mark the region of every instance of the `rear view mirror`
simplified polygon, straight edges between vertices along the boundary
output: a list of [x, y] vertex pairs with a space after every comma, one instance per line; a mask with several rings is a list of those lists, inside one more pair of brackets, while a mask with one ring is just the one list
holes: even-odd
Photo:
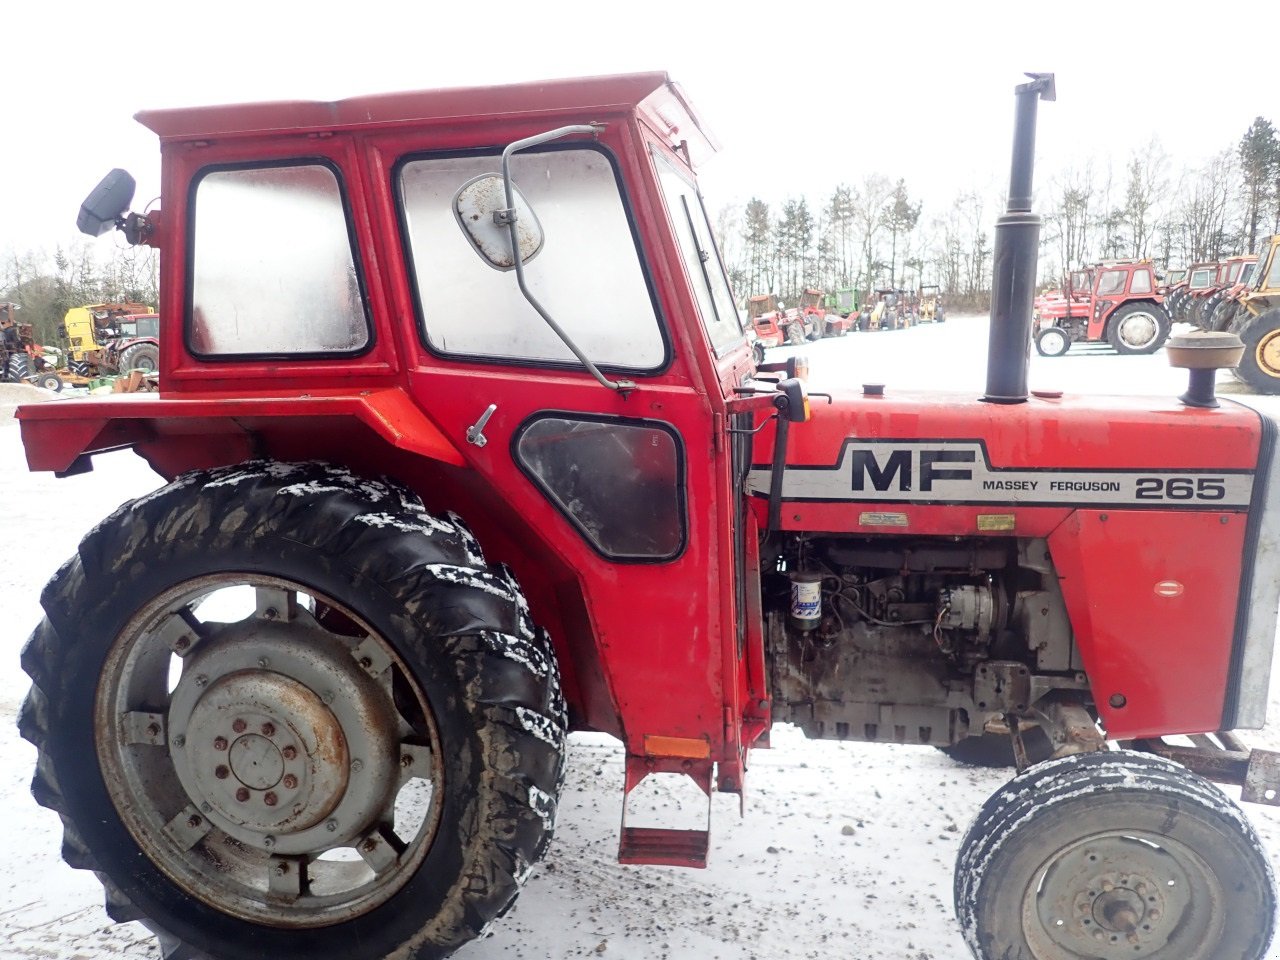
[[[485, 174], [468, 181], [455, 194], [453, 208], [457, 221], [473, 247], [484, 260], [498, 270], [507, 271], [515, 269], [509, 226], [509, 219], [503, 179], [500, 174]], [[521, 264], [528, 263], [541, 250], [544, 240], [543, 230], [534, 212], [516, 185], [511, 184], [514, 216]]]
[[110, 171], [88, 196], [81, 206], [76, 225], [81, 232], [93, 237], [98, 237], [115, 228], [124, 217], [132, 202], [136, 187], [135, 179], [126, 171], [118, 168]]

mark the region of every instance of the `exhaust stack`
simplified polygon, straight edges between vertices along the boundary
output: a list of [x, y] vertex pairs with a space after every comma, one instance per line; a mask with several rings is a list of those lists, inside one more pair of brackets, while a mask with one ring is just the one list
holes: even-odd
[[994, 246], [992, 299], [985, 401], [1008, 404], [1025, 402], [1028, 395], [1027, 380], [1030, 350], [1032, 313], [1037, 272], [1041, 218], [1031, 212], [1036, 118], [1039, 99], [1051, 101], [1057, 99], [1053, 73], [1027, 73], [1031, 81], [1015, 87], [1016, 104], [1013, 152], [1006, 214], [997, 221]]

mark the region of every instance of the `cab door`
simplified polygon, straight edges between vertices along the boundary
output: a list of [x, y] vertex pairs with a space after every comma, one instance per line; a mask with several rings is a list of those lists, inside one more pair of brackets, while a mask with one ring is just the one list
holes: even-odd
[[723, 649], [734, 628], [727, 455], [722, 440], [724, 397], [711, 365], [697, 359], [707, 348], [679, 259], [672, 256], [667, 216], [646, 157], [635, 150], [637, 128], [624, 117], [611, 119], [598, 139], [572, 138], [513, 155], [510, 170], [529, 212], [524, 223], [541, 237], [525, 266], [528, 291], [615, 387], [604, 386], [589, 374], [521, 291], [513, 269], [484, 257], [464, 230], [456, 200], [464, 185], [499, 171], [501, 144], [593, 116], [513, 121], [490, 133], [446, 124], [425, 132], [374, 137], [369, 144], [369, 162], [385, 192], [381, 203], [403, 272], [399, 280], [408, 389], [418, 405], [462, 451], [466, 468], [430, 477], [429, 505], [458, 512], [476, 531], [491, 560], [509, 562], [530, 598], [535, 619], [551, 630], [566, 678], [566, 692], [580, 725], [616, 732], [635, 757], [681, 743], [708, 767], [725, 752]]

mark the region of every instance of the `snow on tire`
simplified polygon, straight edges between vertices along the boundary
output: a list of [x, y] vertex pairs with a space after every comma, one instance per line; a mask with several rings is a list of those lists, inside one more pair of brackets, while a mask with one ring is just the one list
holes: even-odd
[[458, 522], [429, 515], [410, 491], [326, 465], [261, 462], [192, 473], [123, 507], [91, 532], [43, 591], [45, 614], [22, 655], [34, 685], [20, 715], [21, 732], [39, 751], [33, 795], [64, 820], [64, 856], [71, 866], [95, 871], [105, 886], [108, 913], [118, 921], [140, 919], [158, 935], [166, 959], [212, 955], [224, 960], [334, 960], [357, 956], [428, 960], [449, 955], [506, 910], [550, 839], [564, 766], [565, 711], [554, 654], [508, 570], [487, 568], [474, 539]]
[[966, 941], [977, 960], [1045, 957], [1150, 958], [1262, 960], [1273, 935], [1276, 895], [1270, 863], [1248, 821], [1220, 790], [1175, 763], [1145, 754], [1100, 752], [1067, 757], [1032, 767], [989, 798], [962, 841], [955, 871], [955, 908]]

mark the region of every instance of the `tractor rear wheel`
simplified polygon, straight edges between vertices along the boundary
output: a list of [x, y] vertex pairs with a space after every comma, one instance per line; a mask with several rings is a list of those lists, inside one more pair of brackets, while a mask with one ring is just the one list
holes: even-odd
[[148, 342], [142, 342], [127, 347], [120, 353], [119, 371], [123, 373], [136, 369], [149, 373], [157, 370], [159, 365], [159, 350], [158, 345]]
[[1045, 327], [1035, 336], [1035, 343], [1037, 351], [1041, 356], [1050, 357], [1056, 357], [1064, 355], [1069, 349], [1071, 345], [1071, 337], [1060, 327]]
[[22, 654], [34, 684], [20, 716], [21, 733], [39, 749], [34, 797], [63, 817], [65, 857], [73, 867], [94, 870], [105, 885], [108, 912], [116, 921], [141, 920], [158, 934], [165, 960], [214, 955], [222, 960], [336, 960], [357, 957], [429, 960], [450, 954], [508, 908], [550, 839], [563, 766], [565, 716], [553, 654], [508, 572], [487, 567], [472, 536], [457, 521], [429, 516], [411, 491], [322, 465], [260, 461], [191, 474], [122, 508], [90, 534], [41, 595], [46, 615]]
[[1280, 394], [1280, 309], [1273, 309], [1245, 321], [1237, 331], [1245, 346], [1245, 350], [1239, 365], [1235, 371], [1239, 379], [1263, 394]]
[[786, 330], [786, 342], [790, 345], [799, 345], [805, 343], [805, 336], [800, 324], [796, 321], [787, 325]]
[[1254, 831], [1237, 808], [1216, 787], [1172, 762], [1141, 753], [1101, 752], [1071, 756], [1032, 767], [1000, 789], [984, 805], [960, 846], [955, 873], [955, 907], [966, 941], [977, 960], [1017, 958], [1070, 958], [1156, 960], [1263, 960], [1273, 933], [1276, 898], [1272, 869]]
[[1112, 315], [1107, 330], [1108, 341], [1118, 353], [1128, 355], [1153, 353], [1161, 347], [1168, 338], [1171, 327], [1170, 319], [1161, 306], [1145, 303], [1132, 303], [1121, 307]]

